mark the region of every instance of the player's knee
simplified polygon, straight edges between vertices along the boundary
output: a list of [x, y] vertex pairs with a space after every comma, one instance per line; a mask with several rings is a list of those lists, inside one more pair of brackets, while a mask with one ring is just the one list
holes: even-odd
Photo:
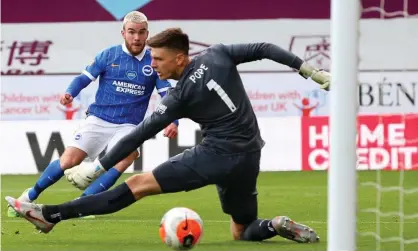
[[126, 180], [126, 182], [129, 187], [137, 200], [147, 196], [161, 193], [161, 189], [158, 183], [154, 177], [152, 173], [142, 173], [144, 174], [139, 174], [132, 176]]
[[80, 164], [86, 157], [87, 155], [85, 152], [77, 148], [73, 147], [68, 147], [60, 158], [60, 165], [63, 170], [68, 169]]

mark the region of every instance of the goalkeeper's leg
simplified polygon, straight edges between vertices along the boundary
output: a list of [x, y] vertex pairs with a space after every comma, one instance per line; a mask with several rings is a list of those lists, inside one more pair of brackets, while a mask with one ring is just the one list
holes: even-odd
[[318, 242], [319, 238], [315, 232], [309, 227], [293, 221], [289, 217], [283, 216], [278, 216], [271, 219], [258, 219], [258, 206], [257, 197], [258, 193], [256, 187], [259, 170], [260, 156], [260, 151], [246, 154], [244, 163], [229, 172], [229, 177], [222, 183], [217, 185], [218, 193], [222, 208], [225, 213], [231, 215], [231, 229], [232, 235], [234, 240], [260, 241], [271, 238], [278, 235], [290, 240], [302, 243], [309, 243]]
[[218, 189], [222, 206], [224, 212], [231, 215], [231, 230], [234, 240], [257, 241], [262, 241], [273, 237], [278, 236], [300, 243], [311, 243], [318, 242], [319, 238], [316, 232], [311, 228], [305, 225], [296, 222], [285, 216], [277, 216], [272, 219], [257, 219], [257, 193], [255, 189], [253, 192], [246, 192], [245, 185], [241, 183], [241, 190], [238, 185], [236, 189], [229, 187], [224, 190], [218, 186]]
[[214, 158], [214, 154], [203, 149], [203, 147], [195, 147], [175, 156], [161, 164], [150, 173], [146, 173], [134, 175], [121, 184], [110, 190], [96, 194], [87, 196], [59, 205], [38, 205], [29, 203], [19, 202], [15, 199], [10, 197], [5, 197], [9, 204], [13, 207], [30, 222], [43, 232], [49, 232], [59, 221], [90, 215], [98, 215], [114, 213], [132, 204], [136, 201], [146, 196], [163, 193], [173, 193], [181, 191], [188, 191], [200, 188], [213, 183], [205, 176], [200, 175], [196, 170], [209, 172], [214, 169], [221, 179], [229, 169], [222, 168], [222, 164], [229, 160], [229, 156], [219, 156], [219, 158]]
[[146, 196], [161, 193], [161, 188], [152, 173], [136, 174], [131, 177], [125, 182], [111, 190], [106, 191], [98, 194], [83, 197], [58, 205], [44, 205], [22, 202], [10, 197], [6, 197], [7, 202], [22, 216], [34, 225], [42, 232], [47, 233], [58, 223], [63, 220], [82, 217], [88, 215], [98, 215], [114, 213], [132, 204], [136, 201]]
[[296, 242], [303, 243], [312, 243], [319, 242], [319, 237], [315, 231], [310, 227], [296, 222], [292, 220], [286, 216], [278, 216], [271, 219], [257, 219], [246, 225], [236, 223], [234, 219], [231, 220], [231, 229], [234, 239], [237, 239], [249, 241], [260, 241], [271, 238], [278, 235], [282, 237]]
[[273, 237], [278, 236], [300, 243], [314, 243], [319, 241], [319, 238], [316, 232], [311, 228], [305, 225], [296, 222], [285, 216], [278, 216], [271, 219], [257, 219], [257, 194], [254, 189], [253, 192], [245, 192], [245, 185], [241, 183], [241, 190], [238, 185], [236, 190], [230, 187], [224, 189], [218, 186], [219, 195], [221, 200], [221, 204], [224, 212], [231, 215], [231, 232], [234, 240], [257, 241], [262, 241]]

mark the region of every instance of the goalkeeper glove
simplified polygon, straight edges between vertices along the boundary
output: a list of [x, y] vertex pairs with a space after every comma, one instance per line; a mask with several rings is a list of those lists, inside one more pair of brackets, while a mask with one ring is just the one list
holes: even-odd
[[328, 91], [329, 91], [330, 88], [331, 76], [328, 72], [323, 70], [317, 69], [310, 65], [305, 62], [304, 62], [300, 68], [299, 73], [300, 75], [306, 79], [310, 77], [312, 80], [319, 84], [321, 89]]

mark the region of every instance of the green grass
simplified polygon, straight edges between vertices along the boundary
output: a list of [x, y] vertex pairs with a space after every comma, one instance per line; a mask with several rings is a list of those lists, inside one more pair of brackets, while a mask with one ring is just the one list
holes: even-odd
[[[37, 233], [31, 224], [22, 219], [7, 218], [5, 202], [2, 198], [2, 227], [2, 250], [38, 250], [42, 251], [85, 250], [169, 250], [159, 239], [158, 231], [159, 221], [165, 211], [177, 206], [185, 206], [196, 210], [204, 220], [205, 232], [201, 243], [193, 250], [326, 250], [327, 204], [327, 174], [323, 172], [265, 172], [260, 175], [258, 186], [259, 194], [259, 217], [270, 218], [277, 215], [288, 215], [293, 219], [310, 225], [319, 233], [322, 241], [318, 244], [299, 244], [277, 237], [261, 243], [237, 242], [232, 241], [229, 229], [229, 217], [221, 211], [215, 187], [211, 186], [192, 192], [149, 197], [117, 213], [88, 220], [79, 219], [62, 222], [50, 233], [46, 235]], [[367, 208], [376, 208], [377, 190], [373, 187], [359, 186], [358, 193], [359, 208], [357, 221], [359, 233], [376, 232], [376, 214], [361, 212]], [[80, 192], [62, 180], [39, 197], [38, 203], [58, 204], [79, 196]], [[2, 176], [1, 193], [2, 197], [8, 195], [17, 196], [26, 188], [32, 185], [38, 176], [29, 175], [27, 176]], [[382, 238], [396, 237], [400, 235], [400, 216], [380, 217], [380, 233]], [[399, 211], [400, 191], [382, 192], [380, 210], [384, 212]], [[403, 235], [405, 239], [418, 238], [418, 218], [406, 219], [403, 225]], [[404, 214], [416, 214], [418, 207], [418, 193], [404, 195]], [[377, 250], [375, 237], [358, 235], [357, 250]], [[397, 186], [399, 182], [399, 172], [382, 172], [382, 186]], [[418, 187], [418, 172], [406, 172], [404, 180], [404, 188]], [[396, 240], [392, 242], [381, 242], [380, 250], [400, 250], [400, 242]], [[359, 182], [376, 181], [376, 172], [359, 172]], [[405, 244], [405, 250], [418, 250], [418, 243]]]

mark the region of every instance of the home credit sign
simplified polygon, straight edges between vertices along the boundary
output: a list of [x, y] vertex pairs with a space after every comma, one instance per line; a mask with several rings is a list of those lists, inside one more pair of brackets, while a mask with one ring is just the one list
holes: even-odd
[[[358, 118], [357, 133], [357, 170], [418, 170], [418, 115], [391, 115], [389, 116], [361, 116]], [[303, 117], [301, 122], [302, 142], [302, 170], [324, 170], [328, 169], [330, 164], [329, 143], [330, 128], [328, 117]]]

